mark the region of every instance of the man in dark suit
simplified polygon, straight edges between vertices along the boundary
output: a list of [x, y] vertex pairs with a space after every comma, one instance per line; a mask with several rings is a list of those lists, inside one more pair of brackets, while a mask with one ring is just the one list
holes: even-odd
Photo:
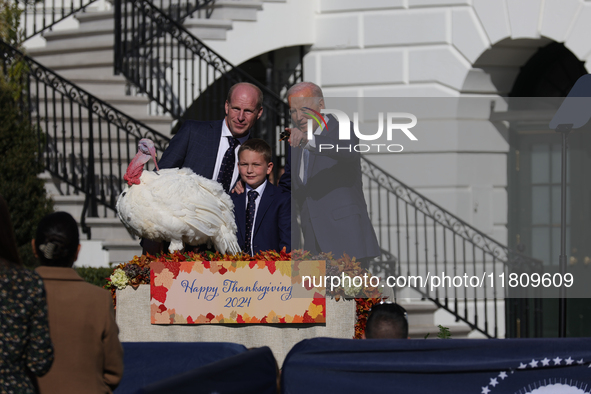
[[271, 147], [264, 141], [260, 139], [251, 139], [241, 145], [239, 152], [239, 170], [241, 178], [245, 185], [245, 193], [239, 194], [235, 193], [231, 194], [235, 208], [235, 218], [238, 230], [237, 235], [239, 245], [243, 246], [243, 251], [252, 255], [256, 254], [262, 251], [274, 250], [279, 252], [285, 247], [287, 253], [291, 251], [291, 195], [268, 182], [266, 178], [271, 172], [273, 167]]
[[[172, 139], [158, 163], [159, 168], [190, 168], [197, 174], [221, 183], [227, 194], [238, 179], [237, 160], [238, 146], [250, 138], [250, 131], [262, 114], [263, 95], [260, 89], [251, 83], [239, 83], [232, 86], [229, 90], [225, 106], [225, 119], [218, 121], [200, 121], [186, 120]], [[143, 240], [141, 244], [143, 248], [143, 254], [147, 252], [151, 254], [162, 253], [162, 244], [148, 240]]]
[[374, 230], [369, 218], [363, 193], [359, 153], [354, 150], [318, 150], [323, 143], [334, 146], [346, 144], [353, 146], [359, 142], [353, 132], [350, 141], [339, 141], [339, 121], [332, 116], [324, 116], [320, 121], [321, 125], [316, 128], [312, 139], [308, 140], [307, 132], [308, 122], [316, 112], [316, 118], [325, 107], [322, 91], [316, 84], [303, 82], [290, 87], [288, 97], [292, 122], [295, 127], [291, 129], [290, 143], [291, 147], [291, 160], [284, 176], [291, 176], [291, 185], [292, 195], [300, 212], [301, 226], [304, 238], [304, 249], [313, 252], [332, 252], [335, 258], [340, 258], [344, 253], [365, 263], [381, 253]]
[[[230, 88], [225, 105], [225, 118], [220, 121], [197, 121], [189, 120], [185, 122], [171, 141], [158, 163], [160, 168], [191, 168], [195, 173], [222, 183], [224, 161], [225, 157], [229, 159], [231, 166], [226, 167], [231, 176], [230, 186], [234, 184], [238, 178], [238, 173], [236, 165], [237, 147], [249, 138], [251, 129], [262, 114], [262, 107], [263, 95], [259, 88], [249, 83], [238, 83]], [[233, 151], [233, 155], [229, 154], [228, 150]], [[224, 185], [226, 192], [230, 189]]]

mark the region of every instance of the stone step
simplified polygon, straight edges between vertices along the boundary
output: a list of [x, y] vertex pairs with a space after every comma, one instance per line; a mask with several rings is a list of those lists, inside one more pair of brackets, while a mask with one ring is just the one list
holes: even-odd
[[[435, 339], [440, 330], [435, 323], [435, 313], [439, 308], [433, 303], [429, 301], [408, 301], [400, 300], [399, 302], [406, 310], [408, 314], [409, 330], [409, 335], [411, 338], [422, 339], [428, 334], [428, 339]], [[468, 325], [461, 323], [456, 324], [447, 325], [453, 338], [465, 338], [472, 331]]]
[[110, 241], [102, 241], [103, 246], [109, 253], [109, 261], [115, 265], [132, 260], [134, 256], [141, 256], [142, 249], [139, 243], [139, 238], [138, 240]]
[[[166, 136], [171, 136], [173, 121], [171, 117], [164, 115], [160, 116], [144, 114], [143, 115], [135, 114], [134, 119], [140, 122], [158, 132]], [[65, 121], [65, 129], [68, 135], [73, 124], [76, 136], [80, 136], [80, 129], [82, 132], [82, 138], [88, 138], [89, 120], [86, 111], [83, 110], [82, 117], [76, 115]], [[47, 121], [49, 123], [48, 130], [52, 136], [54, 130], [62, 130], [62, 124], [61, 119], [56, 119], [48, 118]], [[41, 118], [39, 123], [44, 131], [46, 127], [46, 123], [44, 118]], [[107, 135], [107, 125], [106, 121], [102, 120], [102, 126], [106, 137]], [[93, 116], [94, 124], [94, 130], [98, 130], [98, 124], [94, 114]], [[33, 118], [33, 121], [36, 121], [37, 112], [32, 114]], [[115, 126], [113, 125], [112, 133], [115, 134], [116, 132]], [[121, 132], [121, 136], [123, 139], [126, 133]], [[82, 123], [82, 129], [78, 126]], [[98, 133], [95, 133], [95, 137], [98, 137]]]
[[[102, 124], [102, 129], [100, 133], [97, 123], [93, 123], [93, 137], [95, 154], [102, 150], [103, 154], [109, 152], [109, 147], [113, 157], [132, 158], [137, 152], [137, 143], [140, 139], [133, 135], [129, 135], [122, 130], [119, 130], [119, 137], [116, 129], [112, 125], [110, 136], [106, 125]], [[88, 125], [87, 123], [81, 133], [78, 127], [74, 128], [73, 137], [68, 123], [63, 130], [60, 122], [54, 129], [50, 124], [47, 144], [49, 151], [53, 151], [58, 150], [62, 153], [78, 153], [81, 151], [85, 153], [88, 151]], [[158, 138], [150, 138], [156, 143], [158, 155], [159, 149]], [[41, 126], [43, 130], [45, 126], [42, 122]]]
[[111, 46], [111, 49], [105, 49], [103, 48], [86, 52], [63, 53], [58, 56], [54, 53], [49, 53], [37, 55], [32, 55], [36, 60], [44, 66], [53, 70], [61, 74], [61, 70], [70, 69], [77, 69], [107, 67], [111, 68], [107, 75], [113, 75], [114, 52]]
[[197, 17], [186, 18], [183, 24], [183, 26], [199, 39], [204, 40], [208, 39], [213, 40], [225, 40], [227, 31], [231, 30], [233, 24], [231, 20], [217, 19], [205, 19]]
[[52, 199], [53, 197], [62, 195], [66, 192], [61, 191], [60, 188], [61, 182], [53, 178], [50, 172], [47, 170], [37, 176], [44, 181], [45, 190]]
[[[81, 246], [80, 253], [74, 267], [108, 267], [109, 265], [110, 259], [108, 251], [104, 249], [102, 241], [80, 239]], [[83, 236], [85, 234], [80, 234]]]
[[[107, 154], [103, 153], [102, 159], [96, 150], [94, 162], [94, 174], [101, 183], [98, 187], [105, 190], [105, 194], [111, 195], [113, 189], [115, 194], [121, 191], [121, 183], [128, 167], [133, 157], [129, 158], [130, 159], [113, 157], [109, 158]], [[69, 179], [74, 178], [72, 173], [76, 173], [76, 178], [81, 178], [80, 161], [80, 157], [83, 156], [85, 165], [87, 161], [87, 154], [86, 150], [81, 154], [75, 151], [74, 155], [67, 151], [64, 159], [63, 152], [60, 151], [59, 156], [55, 163], [52, 159], [56, 157], [54, 156], [50, 159], [51, 165], [51, 170], [60, 175]], [[154, 166], [150, 161], [145, 168], [147, 170], [152, 170]], [[73, 167], [73, 157], [75, 157], [75, 167]]]
[[200, 17], [205, 17], [206, 12], [211, 12], [210, 19], [221, 19], [241, 21], [257, 21], [257, 12], [263, 9], [263, 5], [261, 1], [247, 1], [225, 0], [216, 0], [213, 5], [207, 8], [196, 13]]
[[100, 11], [79, 13], [74, 16], [79, 22], [81, 27], [102, 29], [108, 27], [114, 28], [114, 10], [109, 10], [105, 11]]
[[52, 198], [54, 202], [54, 209], [57, 211], [63, 211], [67, 212], [73, 216], [76, 220], [80, 219], [83, 209], [85, 199], [85, 195], [79, 194], [81, 195], [53, 195]]
[[[149, 101], [146, 97], [140, 96], [129, 96], [121, 95], [117, 96], [109, 95], [98, 98], [114, 107], [121, 112], [132, 118], [136, 118], [142, 116], [149, 115]], [[46, 101], [44, 97], [44, 93], [40, 91], [40, 96], [31, 98], [38, 106], [41, 113], [40, 115], [51, 119], [55, 116], [56, 120], [61, 120], [63, 114], [68, 120], [73, 113], [76, 117], [79, 113], [78, 105], [74, 105], [72, 109], [66, 100], [62, 109], [61, 102], [58, 102], [54, 110], [52, 92], [48, 90], [49, 99], [46, 106]], [[56, 95], [56, 99], [60, 100], [60, 95]], [[82, 113], [87, 112], [83, 108]]]
[[115, 76], [96, 76], [89, 75], [85, 76], [78, 76], [68, 79], [73, 83], [92, 94], [104, 100], [107, 97], [117, 94], [118, 96], [122, 95], [126, 95], [128, 83], [126, 79], [121, 75]]
[[[426, 327], [416, 326], [411, 323], [411, 318], [409, 314], [409, 337], [412, 339], [438, 339], [439, 328], [434, 326]], [[471, 329], [466, 325], [448, 325], [447, 327], [449, 330], [452, 339], [459, 339], [466, 338], [471, 331]]]
[[115, 76], [114, 71], [114, 67], [112, 60], [111, 63], [107, 64], [86, 67], [77, 69], [75, 68], [66, 68], [58, 70], [53, 70], [61, 76], [66, 79], [88, 77], [97, 78], [106, 78]]
[[[138, 240], [133, 239], [116, 216], [115, 212], [107, 209], [107, 218], [87, 218], [86, 223], [91, 229], [92, 241], [84, 240], [85, 235], [79, 227], [82, 247], [76, 266], [108, 266], [109, 262], [117, 264], [131, 260], [133, 256], [141, 254]], [[70, 213], [79, 224], [86, 195], [61, 195], [66, 192], [67, 184], [53, 177], [47, 171], [39, 176], [46, 181], [45, 185], [46, 189], [53, 199], [55, 211], [64, 211]], [[105, 211], [99, 204], [99, 213], [104, 215]]]
[[[434, 313], [439, 309], [434, 303], [430, 302], [411, 302], [407, 303], [401, 302], [400, 304], [406, 309], [409, 316], [413, 315], [412, 316], [412, 322], [413, 326], [420, 326], [435, 327], [434, 322]], [[410, 317], [409, 322], [410, 324]]]
[[119, 240], [133, 240], [137, 237], [132, 236], [118, 218], [96, 218], [88, 217], [85, 224], [91, 228], [93, 239], [110, 240], [118, 241]]
[[57, 37], [49, 37], [46, 47], [33, 48], [28, 51], [29, 55], [36, 58], [42, 56], [64, 54], [64, 53], [87, 52], [109, 49], [113, 49], [114, 43], [114, 30], [105, 28], [98, 30], [82, 29], [57, 31], [46, 33], [60, 35]]
[[[45, 180], [45, 188], [48, 193], [55, 202], [56, 210], [58, 206], [63, 210], [70, 213], [75, 217], [79, 218], [82, 211], [85, 198], [85, 194], [81, 191], [77, 192], [74, 187], [60, 179], [62, 178], [54, 177], [48, 170], [39, 176]], [[101, 187], [105, 188], [105, 197], [106, 201], [111, 201], [111, 196], [115, 203], [120, 192], [121, 185], [113, 183], [109, 184], [105, 181], [106, 186], [97, 182], [97, 193], [101, 193]], [[116, 218], [115, 211], [105, 207], [99, 203], [99, 215], [109, 218]], [[112, 185], [115, 189], [112, 196], [106, 192]]]

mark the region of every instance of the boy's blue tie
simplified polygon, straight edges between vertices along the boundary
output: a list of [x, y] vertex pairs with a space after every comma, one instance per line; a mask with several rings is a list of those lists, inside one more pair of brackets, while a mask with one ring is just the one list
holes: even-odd
[[246, 212], [246, 224], [245, 243], [243, 251], [252, 255], [251, 243], [251, 239], [253, 226], [255, 215], [256, 203], [255, 203], [258, 196], [258, 191], [252, 190], [248, 192], [248, 202]]

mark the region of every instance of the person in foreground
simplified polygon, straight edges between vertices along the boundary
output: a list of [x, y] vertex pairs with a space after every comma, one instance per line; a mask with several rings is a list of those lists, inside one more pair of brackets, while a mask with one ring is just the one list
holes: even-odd
[[50, 368], [54, 358], [47, 317], [47, 307], [43, 282], [37, 274], [27, 269], [20, 263], [15, 236], [11, 222], [6, 201], [0, 195], [0, 381], [0, 393], [37, 393], [35, 376], [43, 376]]
[[364, 334], [362, 336], [363, 339], [408, 339], [408, 323], [406, 310], [400, 305], [393, 303], [381, 303], [373, 306], [368, 317]]
[[35, 238], [32, 242], [34, 253], [42, 265], [35, 270], [43, 279], [47, 293], [50, 331], [55, 350], [55, 362], [49, 373], [39, 380], [40, 393], [110, 393], [120, 382], [123, 372], [123, 350], [118, 337], [118, 328], [115, 322], [113, 304], [109, 292], [86, 282], [76, 273], [72, 266], [77, 259], [80, 248], [77, 223], [71, 215], [65, 212], [57, 212], [48, 215], [41, 220], [38, 226]]
[[246, 187], [246, 193], [238, 194], [231, 194], [235, 208], [235, 218], [238, 229], [238, 243], [243, 247], [243, 251], [252, 255], [269, 250], [281, 251], [285, 247], [287, 252], [291, 252], [291, 198], [290, 194], [271, 184], [267, 179], [273, 168], [271, 147], [264, 141], [260, 139], [250, 139], [240, 146], [238, 153], [238, 165], [240, 176]]

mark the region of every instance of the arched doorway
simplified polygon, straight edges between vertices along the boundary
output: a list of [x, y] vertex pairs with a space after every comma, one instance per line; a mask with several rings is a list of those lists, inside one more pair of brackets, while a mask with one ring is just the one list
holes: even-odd
[[[509, 130], [508, 183], [508, 246], [543, 261], [545, 272], [557, 272], [560, 249], [560, 175], [561, 135], [547, 128], [549, 120], [545, 119], [538, 125], [530, 124], [526, 127], [511, 126]], [[567, 253], [572, 270], [584, 270], [591, 262], [591, 245], [588, 241], [591, 228], [591, 183], [586, 174], [591, 167], [591, 133], [573, 132], [569, 137], [567, 233]], [[514, 98], [510, 105], [515, 110], [522, 110], [529, 100], [516, 98], [549, 97], [565, 97], [579, 77], [587, 73], [583, 63], [561, 43], [553, 42], [540, 48], [523, 66], [516, 78], [509, 95]], [[590, 336], [591, 310], [586, 299], [569, 299], [567, 309], [568, 316], [567, 336]], [[544, 299], [543, 304], [543, 337], [557, 336], [558, 330], [557, 299]], [[533, 327], [522, 327], [521, 330], [533, 330]]]

